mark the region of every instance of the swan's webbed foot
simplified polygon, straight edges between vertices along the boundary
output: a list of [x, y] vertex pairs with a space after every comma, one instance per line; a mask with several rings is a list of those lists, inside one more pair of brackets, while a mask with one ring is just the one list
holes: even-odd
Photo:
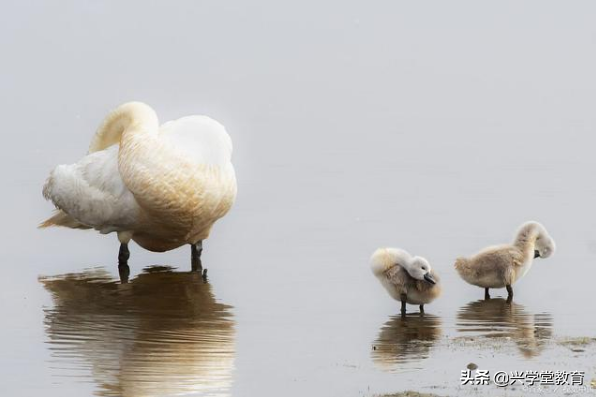
[[489, 300], [490, 299], [489, 288], [485, 288], [485, 293], [484, 298], [485, 300]]
[[507, 303], [511, 303], [513, 299], [513, 290], [511, 285], [507, 285], [506, 288], [508, 293], [507, 302]]
[[424, 306], [422, 303], [419, 307], [420, 309], [420, 313], [423, 314], [424, 314]]
[[[202, 253], [202, 241], [199, 241], [199, 242], [195, 244], [191, 244], [191, 267], [192, 271], [201, 271], [202, 269], [201, 255]], [[206, 272], [204, 276], [205, 278], [206, 276]]]
[[130, 258], [130, 254], [127, 243], [121, 243], [119, 251], [118, 260], [119, 265], [127, 265], [128, 259]]

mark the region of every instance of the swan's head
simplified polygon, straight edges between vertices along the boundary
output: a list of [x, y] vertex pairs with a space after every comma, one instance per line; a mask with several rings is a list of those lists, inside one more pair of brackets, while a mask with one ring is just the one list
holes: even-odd
[[551, 256], [555, 251], [556, 248], [554, 240], [550, 236], [546, 234], [542, 234], [537, 237], [535, 244], [535, 250], [534, 257], [547, 258]]
[[426, 259], [421, 257], [415, 256], [411, 260], [407, 265], [403, 266], [412, 277], [418, 280], [423, 280], [428, 282], [432, 284], [436, 284], [436, 281], [433, 277], [431, 273], [431, 267], [429, 263]]
[[538, 222], [534, 221], [530, 221], [523, 224], [518, 231], [515, 242], [522, 247], [526, 247], [530, 244], [533, 244], [534, 250], [534, 258], [548, 258], [555, 252], [555, 244], [553, 239], [552, 239], [544, 226]]

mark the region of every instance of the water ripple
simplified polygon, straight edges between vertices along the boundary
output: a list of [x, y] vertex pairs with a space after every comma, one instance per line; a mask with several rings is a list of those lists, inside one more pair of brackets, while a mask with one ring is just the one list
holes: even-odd
[[193, 272], [176, 272], [166, 267], [149, 268], [126, 284], [118, 283], [102, 268], [52, 277], [41, 277], [40, 281], [53, 297], [54, 307], [45, 309], [45, 326], [52, 357], [50, 366], [59, 371], [61, 376], [76, 377], [87, 382], [92, 379], [97, 385], [96, 396], [158, 396], [197, 393], [208, 396], [224, 396], [230, 394], [235, 351], [234, 345], [235, 333], [231, 307], [216, 301], [210, 284], [204, 282], [200, 274]]

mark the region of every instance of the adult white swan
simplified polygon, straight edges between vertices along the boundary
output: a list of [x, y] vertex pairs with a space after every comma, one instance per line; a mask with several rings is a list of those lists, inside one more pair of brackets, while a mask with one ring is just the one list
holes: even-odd
[[132, 239], [145, 249], [156, 252], [167, 251], [190, 243], [193, 268], [199, 266], [203, 240], [208, 238], [213, 224], [228, 212], [234, 202], [237, 189], [234, 169], [231, 163], [232, 141], [222, 125], [207, 116], [189, 116], [160, 125], [152, 108], [140, 102], [130, 102], [120, 106], [107, 116], [92, 140], [88, 154], [75, 164], [57, 166], [51, 173], [43, 189], [43, 196], [54, 203], [58, 210], [39, 227], [60, 226], [82, 229], [95, 229], [102, 233], [117, 232], [120, 243], [119, 264], [126, 264], [129, 257], [128, 243]]

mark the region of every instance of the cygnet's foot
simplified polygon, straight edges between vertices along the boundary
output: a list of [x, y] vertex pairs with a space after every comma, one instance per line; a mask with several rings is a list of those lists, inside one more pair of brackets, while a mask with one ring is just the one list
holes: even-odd
[[485, 294], [484, 296], [485, 300], [489, 300], [490, 299], [489, 288], [485, 288]]
[[424, 306], [422, 303], [419, 307], [420, 309], [420, 313], [423, 314], [424, 312]]

